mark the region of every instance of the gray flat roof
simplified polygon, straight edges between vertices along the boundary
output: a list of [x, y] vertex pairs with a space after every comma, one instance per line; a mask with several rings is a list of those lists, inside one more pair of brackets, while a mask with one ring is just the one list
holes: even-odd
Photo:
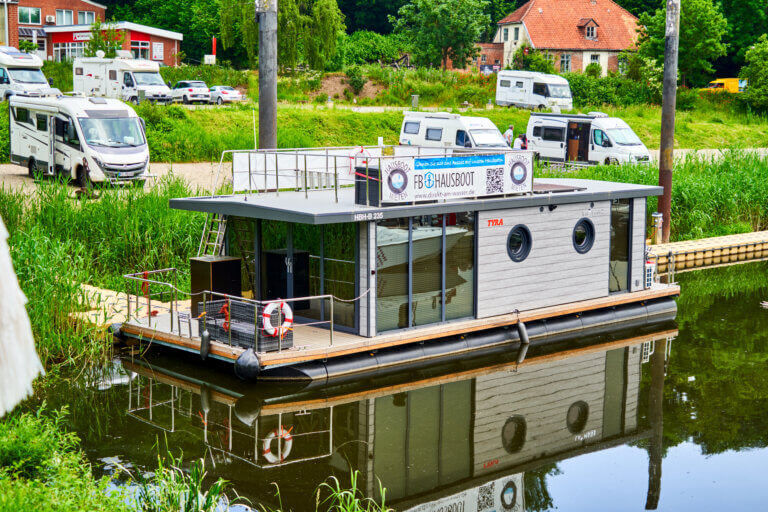
[[662, 195], [663, 187], [578, 179], [535, 179], [534, 185], [554, 185], [570, 187], [568, 191], [547, 192], [512, 196], [454, 200], [443, 202], [423, 204], [407, 204], [376, 207], [355, 204], [354, 187], [339, 188], [337, 204], [333, 189], [309, 191], [307, 199], [304, 192], [288, 191], [229, 195], [225, 196], [194, 197], [171, 199], [170, 206], [175, 209], [306, 224], [326, 224], [395, 218], [424, 215], [517, 208], [654, 196]]

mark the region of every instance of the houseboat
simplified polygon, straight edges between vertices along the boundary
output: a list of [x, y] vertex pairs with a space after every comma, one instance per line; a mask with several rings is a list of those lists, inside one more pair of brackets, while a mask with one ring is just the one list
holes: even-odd
[[[283, 385], [249, 386], [227, 372], [199, 372], [198, 365], [163, 350], [146, 359], [122, 358], [128, 389], [123, 391], [129, 423], [147, 432], [145, 425], [164, 431], [170, 444], [182, 443], [189, 449], [201, 443], [214, 461], [218, 475], [233, 482], [242, 494], [269, 501], [275, 481], [283, 492], [283, 500], [314, 499], [314, 490], [333, 472], [343, 483], [357, 470], [359, 490], [379, 500], [380, 485], [386, 488], [386, 503], [398, 510], [476, 510], [477, 495], [491, 486], [497, 510], [526, 510], [522, 497], [536, 496], [524, 490], [525, 475], [563, 460], [633, 442], [653, 442], [653, 434], [661, 434], [660, 424], [644, 421], [663, 405], [650, 394], [663, 388], [664, 372], [677, 331], [673, 324], [667, 324], [538, 344], [532, 341], [527, 358], [518, 364], [516, 351], [482, 361], [336, 383], [286, 391]], [[283, 502], [284, 508], [305, 509], [312, 503]], [[507, 494], [511, 481], [518, 500]], [[447, 505], [467, 501], [466, 508]], [[508, 507], [498, 505], [503, 498]]]
[[125, 339], [149, 341], [231, 364], [239, 377], [248, 380], [329, 380], [352, 374], [388, 372], [390, 368], [431, 364], [479, 354], [502, 353], [537, 339], [553, 340], [585, 331], [642, 325], [675, 318], [678, 286], [655, 282], [646, 268], [646, 198], [661, 194], [661, 187], [576, 179], [533, 179], [534, 155], [527, 151], [378, 146], [374, 147], [225, 151], [211, 195], [171, 199], [170, 207], [207, 214], [198, 257], [191, 259], [191, 295], [179, 291], [175, 268], [127, 274], [129, 312], [117, 332]]

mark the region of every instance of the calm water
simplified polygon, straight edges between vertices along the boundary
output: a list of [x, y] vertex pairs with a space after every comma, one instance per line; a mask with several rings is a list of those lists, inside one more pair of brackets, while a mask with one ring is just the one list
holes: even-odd
[[[481, 361], [318, 389], [249, 387], [223, 372], [205, 372], [200, 365], [153, 353], [145, 360], [127, 357], [107, 371], [95, 372], [49, 392], [48, 401], [55, 406], [69, 403], [73, 428], [79, 433], [88, 456], [103, 472], [110, 472], [116, 463], [150, 470], [165, 442], [175, 454], [182, 449], [186, 460], [204, 456], [211, 472], [232, 481], [238, 492], [256, 502], [276, 506], [273, 482], [279, 485], [284, 507], [298, 511], [314, 509], [313, 490], [331, 474], [346, 484], [353, 470], [360, 471], [359, 486], [370, 496], [377, 496], [380, 482], [387, 490], [387, 502], [398, 510], [448, 511], [631, 510], [765, 510], [768, 490], [764, 480], [768, 465], [768, 313], [759, 303], [768, 299], [768, 267], [763, 263], [677, 275], [683, 288], [677, 323], [640, 331], [620, 332], [544, 349], [531, 348], [522, 365], [515, 364], [516, 352], [506, 361]], [[278, 442], [280, 426], [290, 432], [291, 442]]]

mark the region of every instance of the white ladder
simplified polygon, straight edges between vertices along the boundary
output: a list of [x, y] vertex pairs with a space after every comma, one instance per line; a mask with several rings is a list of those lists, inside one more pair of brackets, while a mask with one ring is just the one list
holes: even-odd
[[197, 256], [212, 255], [221, 255], [223, 251], [224, 240], [226, 229], [226, 215], [222, 215], [215, 213], [207, 213], [205, 224]]

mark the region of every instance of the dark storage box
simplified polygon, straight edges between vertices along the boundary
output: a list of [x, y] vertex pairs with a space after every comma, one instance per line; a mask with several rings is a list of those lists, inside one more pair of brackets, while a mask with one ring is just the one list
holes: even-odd
[[[380, 188], [379, 169], [375, 167], [355, 167], [355, 200], [356, 204], [361, 205], [380, 206]], [[365, 201], [367, 197], [370, 201]]]
[[[227, 256], [203, 256], [190, 259], [191, 289], [191, 310], [196, 317], [199, 313], [197, 304], [203, 300], [202, 292], [207, 290], [234, 296], [240, 296], [242, 292], [241, 287], [241, 259]], [[208, 301], [216, 297], [207, 297]]]

